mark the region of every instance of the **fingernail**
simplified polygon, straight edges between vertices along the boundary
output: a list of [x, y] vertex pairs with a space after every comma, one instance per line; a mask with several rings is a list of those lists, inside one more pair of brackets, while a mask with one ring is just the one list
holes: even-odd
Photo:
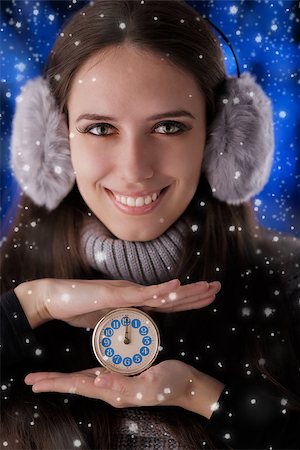
[[29, 384], [28, 385], [32, 384], [31, 378], [30, 375], [27, 375], [24, 379], [25, 384]]
[[39, 385], [33, 385], [32, 387], [32, 391], [35, 392], [36, 392], [36, 393], [41, 391]]

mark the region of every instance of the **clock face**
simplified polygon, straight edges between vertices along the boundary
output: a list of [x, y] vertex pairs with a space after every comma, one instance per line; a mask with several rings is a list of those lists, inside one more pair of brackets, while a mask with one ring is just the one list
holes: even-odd
[[149, 315], [138, 309], [134, 308], [118, 308], [108, 313], [99, 321], [94, 330], [92, 339], [93, 349], [98, 360], [103, 366], [112, 371], [121, 373], [125, 375], [132, 375], [137, 374], [145, 370], [153, 363], [157, 356], [159, 348], [160, 340], [158, 328], [153, 320]]

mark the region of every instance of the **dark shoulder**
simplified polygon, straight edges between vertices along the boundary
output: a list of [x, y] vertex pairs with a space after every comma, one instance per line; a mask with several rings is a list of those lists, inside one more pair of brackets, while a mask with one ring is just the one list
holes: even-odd
[[294, 236], [272, 230], [262, 229], [260, 233], [255, 240], [255, 245], [257, 254], [264, 263], [264, 264], [269, 265], [271, 270], [275, 270], [280, 277], [288, 292], [294, 292], [300, 289], [300, 239]]

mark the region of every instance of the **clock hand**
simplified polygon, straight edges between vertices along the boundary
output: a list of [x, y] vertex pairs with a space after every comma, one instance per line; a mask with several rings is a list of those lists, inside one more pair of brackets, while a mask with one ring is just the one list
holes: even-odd
[[124, 344], [129, 344], [130, 342], [128, 335], [128, 319], [126, 316], [126, 326], [125, 331]]

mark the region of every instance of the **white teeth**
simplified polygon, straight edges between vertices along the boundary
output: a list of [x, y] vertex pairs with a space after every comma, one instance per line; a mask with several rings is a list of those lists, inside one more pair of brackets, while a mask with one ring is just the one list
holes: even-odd
[[144, 201], [147, 206], [149, 204], [153, 201], [152, 200], [151, 196], [147, 196]]
[[156, 193], [144, 197], [140, 197], [136, 198], [123, 196], [122, 195], [114, 194], [114, 195], [118, 202], [119, 202], [127, 206], [135, 207], [139, 207], [150, 204], [151, 202], [156, 200], [159, 196], [160, 192], [158, 194]]

